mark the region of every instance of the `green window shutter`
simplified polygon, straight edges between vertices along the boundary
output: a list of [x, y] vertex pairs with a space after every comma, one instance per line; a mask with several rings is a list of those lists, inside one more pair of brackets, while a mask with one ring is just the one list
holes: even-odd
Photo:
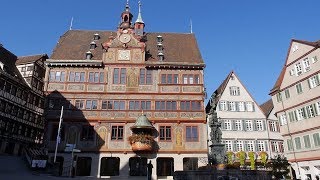
[[314, 77], [316, 78], [316, 83], [318, 87], [320, 84], [319, 78], [320, 74], [318, 74]]
[[310, 79], [309, 77], [308, 82], [309, 89], [311, 89], [311, 86]]
[[316, 105], [317, 104], [312, 104], [312, 108], [315, 114], [316, 117], [319, 113], [317, 110]]
[[308, 110], [307, 112], [306, 107], [304, 107], [303, 109], [302, 107], [304, 118], [306, 119], [311, 116], [308, 115]]
[[296, 111], [293, 111], [294, 116], [294, 120], [297, 121], [297, 115]]

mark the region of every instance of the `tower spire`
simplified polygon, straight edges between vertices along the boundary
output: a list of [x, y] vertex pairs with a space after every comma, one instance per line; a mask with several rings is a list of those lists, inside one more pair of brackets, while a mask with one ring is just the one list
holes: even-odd
[[141, 10], [141, 5], [142, 7], [141, 1], [138, 2], [139, 8], [139, 10], [137, 19], [135, 23], [144, 23], [142, 19]]

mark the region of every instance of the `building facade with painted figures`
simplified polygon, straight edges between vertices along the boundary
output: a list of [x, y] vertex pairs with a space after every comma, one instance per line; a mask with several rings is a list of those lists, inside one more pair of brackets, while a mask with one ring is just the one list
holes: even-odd
[[[25, 57], [18, 57], [2, 46], [0, 46], [0, 153], [15, 154], [21, 155], [24, 148], [37, 147], [41, 146], [43, 141], [44, 125], [43, 109], [44, 101], [42, 86], [40, 89], [35, 89], [27, 83], [25, 76], [18, 71], [22, 69], [15, 67], [27, 62], [30, 63], [30, 67], [34, 67], [34, 62], [38, 61], [43, 62], [47, 57], [46, 55], [42, 55]], [[30, 79], [36, 78], [42, 81], [44, 74], [44, 68], [43, 63], [40, 65], [38, 70], [32, 69], [28, 70], [30, 74]], [[40, 71], [41, 67], [43, 71]]]
[[[153, 165], [152, 178], [172, 178], [173, 172], [177, 170], [190, 170], [206, 164], [207, 150], [206, 115], [204, 109], [204, 85], [203, 72], [205, 65], [202, 59], [194, 33], [154, 33], [144, 32], [145, 24], [142, 19], [139, 4], [139, 13], [134, 24], [128, 2], [121, 14], [121, 21], [115, 31], [71, 30], [62, 35], [51, 56], [46, 62], [45, 90], [47, 97], [47, 116], [48, 124], [46, 137], [48, 141], [48, 146], [52, 159], [54, 154], [61, 107], [64, 106], [60, 142], [58, 146], [57, 161], [61, 163], [60, 174], [69, 175], [72, 159], [70, 152], [65, 152], [66, 147], [74, 147], [82, 152], [75, 153], [75, 176], [82, 176], [138, 178], [144, 179], [147, 174], [147, 162]], [[152, 146], [140, 149], [135, 147], [134, 141], [140, 141], [140, 145], [145, 141], [154, 141]]]
[[[246, 160], [250, 167], [249, 158], [249, 152], [254, 152], [253, 155], [257, 163], [261, 162], [261, 152], [266, 153], [269, 158], [279, 153], [283, 153], [283, 141], [279, 131], [277, 119], [272, 116], [272, 104], [266, 102], [261, 107], [256, 103], [254, 99], [241, 82], [235, 72], [231, 71], [222, 83], [212, 95], [206, 107], [206, 111], [208, 114], [212, 107], [215, 108], [219, 122], [221, 123], [222, 137], [222, 143], [225, 144], [225, 151], [232, 157], [234, 164], [240, 161], [236, 158], [238, 153], [242, 151], [246, 153]], [[208, 132], [208, 137], [210, 137], [210, 128]], [[209, 114], [207, 118], [211, 118]]]
[[280, 129], [281, 133], [284, 138], [285, 154], [294, 170], [294, 174], [297, 178], [306, 179], [314, 179], [319, 178], [320, 174], [320, 104], [320, 63], [319, 61], [320, 51], [319, 47], [320, 41], [312, 42], [292, 39], [290, 44], [285, 62], [281, 72], [274, 86], [270, 92], [274, 106], [275, 112], [280, 122]]

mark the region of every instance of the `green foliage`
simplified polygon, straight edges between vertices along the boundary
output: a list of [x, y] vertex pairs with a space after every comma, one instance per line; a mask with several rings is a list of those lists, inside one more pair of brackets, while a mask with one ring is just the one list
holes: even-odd
[[232, 151], [228, 151], [226, 154], [227, 158], [227, 163], [228, 165], [232, 165], [233, 163], [233, 159], [234, 153]]
[[268, 154], [266, 152], [262, 151], [263, 152], [260, 152], [259, 156], [260, 156], [262, 164], [264, 165], [262, 166], [266, 166], [266, 165], [268, 158]]
[[132, 144], [136, 142], [139, 142], [152, 145], [154, 142], [154, 137], [148, 134], [132, 134], [132, 135], [128, 137], [128, 140], [130, 144]]
[[288, 177], [289, 169], [289, 165], [287, 158], [282, 155], [277, 155], [273, 157], [275, 158], [271, 158], [270, 165], [270, 166], [272, 169], [272, 174], [275, 178], [276, 179], [280, 179], [284, 177]]
[[248, 155], [250, 160], [250, 164], [251, 170], [255, 170], [256, 166], [255, 168], [255, 156], [256, 156], [254, 152], [248, 152]]
[[243, 166], [245, 165], [246, 153], [244, 151], [240, 151], [236, 153], [236, 155], [240, 162], [240, 165]]

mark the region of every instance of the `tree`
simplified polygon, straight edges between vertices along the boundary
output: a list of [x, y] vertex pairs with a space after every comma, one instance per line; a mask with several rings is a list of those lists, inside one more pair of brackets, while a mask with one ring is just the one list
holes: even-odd
[[277, 155], [273, 157], [275, 158], [271, 158], [270, 165], [270, 166], [272, 169], [272, 174], [275, 178], [276, 179], [281, 179], [288, 176], [289, 170], [289, 165], [287, 158], [282, 155]]

